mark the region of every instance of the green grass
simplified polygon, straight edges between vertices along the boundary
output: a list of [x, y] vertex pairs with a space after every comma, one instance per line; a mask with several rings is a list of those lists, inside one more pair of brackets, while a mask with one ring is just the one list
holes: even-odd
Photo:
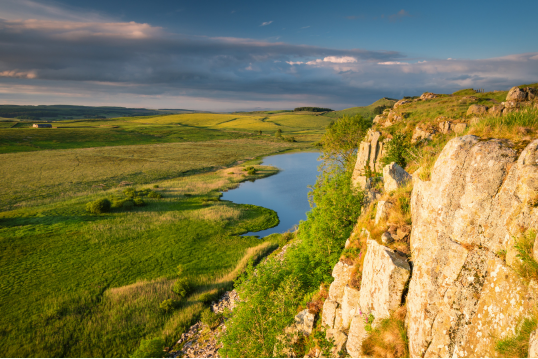
[[381, 106], [387, 106], [391, 107], [398, 101], [396, 100], [385, 98], [381, 98], [383, 99], [378, 100], [370, 105], [362, 107], [355, 107], [339, 111], [332, 112], [325, 115], [334, 119], [338, 118], [344, 115], [353, 116], [359, 114], [365, 118], [374, 118], [375, 116], [374, 112], [373, 112], [376, 107]]
[[[166, 339], [169, 345], [194, 320], [203, 308], [203, 303], [197, 299], [202, 293], [229, 286], [233, 278], [228, 275], [238, 264], [249, 248], [257, 246], [264, 242], [254, 237], [242, 237], [238, 235], [278, 224], [275, 212], [259, 207], [218, 201], [219, 192], [237, 185], [237, 181], [245, 179], [241, 174], [226, 174], [226, 170], [160, 182], [157, 191], [165, 195], [164, 199], [146, 199], [147, 207], [136, 207], [131, 211], [115, 210], [108, 214], [94, 215], [85, 212], [85, 203], [98, 198], [124, 195], [116, 189], [48, 204], [0, 212], [0, 308], [2, 340], [0, 350], [6, 356], [126, 356], [138, 346], [141, 338], [158, 335]], [[181, 304], [181, 308], [172, 313], [159, 311], [159, 303], [166, 299], [177, 299], [170, 289], [179, 263], [197, 285], [197, 292]], [[248, 178], [270, 175], [275, 169], [260, 166], [259, 174]]]
[[536, 317], [524, 318], [518, 327], [515, 335], [505, 337], [496, 342], [495, 348], [499, 354], [504, 357], [527, 358], [528, 356], [530, 334], [536, 329], [538, 322]]

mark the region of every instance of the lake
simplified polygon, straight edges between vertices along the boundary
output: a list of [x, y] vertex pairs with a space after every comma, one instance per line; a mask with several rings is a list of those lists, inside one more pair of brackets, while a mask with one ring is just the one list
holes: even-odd
[[266, 157], [262, 164], [276, 167], [280, 169], [278, 174], [251, 182], [244, 182], [237, 188], [224, 193], [221, 200], [227, 200], [241, 204], [251, 204], [271, 209], [277, 212], [280, 222], [278, 226], [258, 232], [250, 232], [244, 235], [254, 235], [262, 237], [275, 233], [282, 233], [292, 228], [302, 220], [306, 220], [306, 214], [310, 209], [307, 195], [309, 190], [306, 186], [315, 184], [317, 178], [319, 162], [318, 163], [319, 152], [297, 152]]

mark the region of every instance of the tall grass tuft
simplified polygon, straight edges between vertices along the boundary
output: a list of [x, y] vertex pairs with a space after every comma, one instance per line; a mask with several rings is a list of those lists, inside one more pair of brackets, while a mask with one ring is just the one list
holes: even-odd
[[515, 335], [506, 337], [496, 342], [495, 348], [498, 353], [505, 357], [524, 358], [528, 357], [530, 334], [536, 329], [538, 322], [536, 316], [529, 318], [525, 318], [520, 324], [516, 334]]

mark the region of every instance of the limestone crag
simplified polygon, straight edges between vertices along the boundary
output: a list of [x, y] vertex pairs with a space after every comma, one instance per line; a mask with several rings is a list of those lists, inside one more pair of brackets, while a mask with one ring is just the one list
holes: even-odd
[[529, 344], [529, 353], [528, 357], [531, 358], [538, 358], [538, 330], [536, 330], [531, 333]]
[[476, 115], [480, 116], [484, 115], [488, 113], [488, 107], [483, 105], [479, 105], [473, 104], [468, 108], [467, 115]]
[[431, 128], [423, 128], [419, 126], [417, 126], [414, 131], [413, 133], [411, 142], [414, 144], [420, 141], [430, 141], [434, 138], [433, 137], [437, 131], [435, 129]]
[[420, 97], [421, 100], [425, 100], [437, 98], [438, 96], [439, 95], [429, 92], [424, 92]]
[[383, 174], [384, 188], [386, 192], [395, 191], [398, 187], [403, 186], [408, 182], [411, 181], [411, 176], [401, 167], [397, 163], [392, 162], [392, 163], [388, 165], [383, 168]]
[[[514, 333], [517, 322], [522, 316], [527, 315], [535, 300], [528, 285], [523, 284], [510, 266], [509, 254], [513, 251], [513, 238], [520, 235], [521, 228], [538, 228], [538, 209], [529, 204], [538, 192], [538, 140], [530, 143], [518, 157], [516, 151], [500, 140], [481, 141], [475, 136], [465, 136], [452, 140], [446, 145], [435, 164], [430, 181], [425, 182], [415, 178], [411, 202], [413, 225], [411, 240], [414, 267], [407, 300], [407, 326], [411, 356], [475, 356], [492, 356], [493, 340]], [[507, 263], [495, 254], [506, 250]]]
[[373, 314], [376, 320], [389, 317], [391, 311], [398, 309], [402, 303], [402, 297], [404, 288], [410, 276], [411, 270], [409, 265], [405, 257], [390, 249], [379, 244], [373, 240], [368, 240], [367, 245], [367, 251], [364, 263], [363, 274], [360, 291], [360, 308], [363, 313]]

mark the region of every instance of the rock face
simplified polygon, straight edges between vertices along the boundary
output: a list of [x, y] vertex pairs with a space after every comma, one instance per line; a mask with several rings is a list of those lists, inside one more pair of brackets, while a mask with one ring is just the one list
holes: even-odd
[[483, 105], [472, 105], [468, 108], [467, 115], [483, 115], [487, 114], [488, 110], [488, 107]]
[[329, 289], [329, 299], [339, 303], [341, 303], [342, 299], [344, 295], [344, 289], [347, 284], [349, 280], [350, 276], [353, 266], [348, 265], [342, 262], [338, 262], [333, 269], [332, 276], [335, 278], [331, 285]]
[[496, 253], [513, 250], [513, 237], [520, 234], [521, 229], [538, 228], [538, 208], [529, 205], [538, 191], [538, 140], [531, 142], [518, 157], [517, 152], [499, 140], [481, 141], [475, 136], [464, 136], [452, 140], [446, 145], [435, 164], [430, 181], [415, 179], [411, 202], [413, 225], [410, 242], [413, 255], [413, 273], [407, 297], [407, 322], [410, 355], [432, 357], [480, 357], [493, 356], [494, 337], [498, 338], [512, 333], [519, 319], [526, 314], [534, 304], [535, 290], [522, 283], [514, 272]]
[[535, 330], [535, 331], [531, 333], [529, 344], [529, 353], [528, 357], [531, 358], [538, 358], [538, 330]]
[[393, 162], [383, 168], [383, 174], [384, 188], [386, 192], [394, 191], [399, 187], [404, 185], [411, 180], [411, 176], [401, 167], [397, 164]]
[[368, 334], [365, 328], [364, 317], [361, 315], [355, 315], [352, 319], [347, 342], [346, 347], [348, 352], [352, 358], [358, 358], [363, 357], [362, 350], [362, 344], [364, 340]]
[[364, 262], [362, 279], [360, 293], [360, 308], [363, 313], [373, 314], [376, 319], [389, 317], [390, 311], [394, 311], [400, 307], [404, 288], [409, 278], [411, 270], [405, 257], [386, 247], [379, 245], [375, 240], [368, 240], [367, 245], [367, 253]]
[[380, 172], [382, 167], [381, 162], [380, 161], [384, 154], [383, 150], [385, 141], [380, 141], [381, 133], [377, 131], [369, 130], [364, 141], [360, 143], [357, 155], [357, 159], [352, 177], [352, 183], [356, 186], [366, 182], [365, 171], [366, 167], [369, 166], [370, 170], [376, 172]]
[[392, 206], [390, 202], [384, 201], [379, 201], [377, 205], [376, 215], [375, 220], [375, 225], [377, 225], [380, 221], [385, 220], [387, 219], [388, 213], [389, 208]]
[[393, 108], [395, 109], [402, 105], [403, 105], [407, 103], [411, 103], [412, 101], [404, 99], [398, 101], [394, 104]]
[[347, 285], [344, 290], [344, 294], [342, 302], [342, 327], [345, 329], [349, 328], [351, 321], [354, 316], [360, 312], [359, 304], [360, 296], [360, 291]]

